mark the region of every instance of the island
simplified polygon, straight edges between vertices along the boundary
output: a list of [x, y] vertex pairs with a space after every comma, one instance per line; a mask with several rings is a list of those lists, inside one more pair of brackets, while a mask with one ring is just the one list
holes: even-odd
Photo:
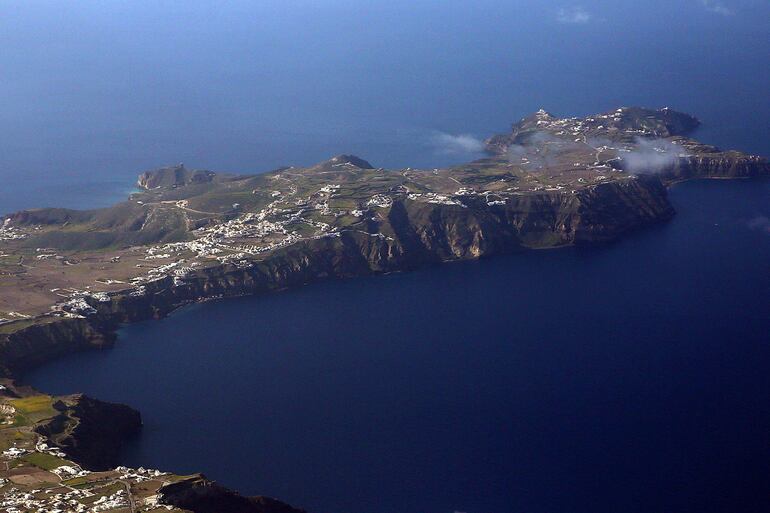
[[300, 510], [266, 497], [243, 497], [199, 475], [179, 476], [165, 471], [119, 467], [119, 445], [142, 427], [139, 413], [126, 406], [106, 403], [81, 395], [54, 398], [22, 384], [24, 371], [63, 354], [112, 345], [121, 324], [166, 316], [184, 305], [213, 299], [272, 292], [327, 279], [408, 271], [424, 266], [519, 251], [607, 243], [633, 231], [669, 220], [675, 213], [666, 193], [669, 185], [686, 180], [744, 178], [770, 175], [770, 163], [762, 157], [720, 149], [690, 138], [700, 122], [692, 116], [666, 108], [656, 110], [628, 107], [583, 118], [560, 118], [541, 110], [513, 124], [510, 132], [486, 140], [486, 158], [443, 169], [382, 169], [354, 155], [340, 155], [310, 167], [284, 167], [257, 175], [223, 174], [176, 165], [142, 173], [137, 181], [141, 191], [113, 207], [94, 210], [50, 208], [21, 211], [0, 217], [0, 508], [22, 511], [92, 511], [295, 512]]

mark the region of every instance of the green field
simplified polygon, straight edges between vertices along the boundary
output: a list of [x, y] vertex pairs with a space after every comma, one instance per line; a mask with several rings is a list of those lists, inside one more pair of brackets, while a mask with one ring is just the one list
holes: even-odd
[[55, 416], [57, 412], [52, 405], [52, 397], [45, 395], [37, 395], [24, 398], [10, 400], [7, 402], [17, 410], [16, 420], [15, 418], [14, 426], [25, 426]]
[[44, 453], [35, 452], [27, 455], [22, 458], [25, 461], [29, 463], [45, 470], [51, 470], [66, 465], [71, 465], [71, 463], [61, 458]]

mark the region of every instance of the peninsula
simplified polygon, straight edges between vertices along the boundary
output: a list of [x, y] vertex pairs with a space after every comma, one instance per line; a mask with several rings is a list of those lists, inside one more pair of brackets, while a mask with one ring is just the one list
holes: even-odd
[[16, 507], [18, 511], [83, 511], [102, 503], [105, 511], [230, 511], [285, 512], [300, 511], [270, 498], [244, 498], [200, 476], [177, 476], [164, 471], [117, 467], [120, 442], [141, 428], [139, 414], [125, 406], [105, 403], [83, 396], [51, 397], [19, 384], [24, 371], [58, 356], [80, 350], [110, 346], [121, 324], [165, 316], [181, 306], [200, 301], [275, 291], [326, 279], [405, 271], [428, 265], [518, 251], [610, 242], [634, 230], [669, 220], [675, 213], [667, 197], [667, 186], [683, 180], [709, 178], [745, 178], [770, 175], [770, 162], [763, 158], [703, 144], [690, 137], [700, 124], [695, 117], [666, 108], [655, 110], [631, 107], [582, 118], [558, 118], [542, 110], [513, 124], [510, 132], [486, 140], [487, 157], [451, 168], [385, 170], [353, 155], [340, 155], [308, 168], [287, 167], [256, 175], [223, 174], [176, 165], [142, 173], [137, 181], [141, 191], [111, 208], [84, 211], [52, 208], [21, 211], [0, 219], [0, 445], [0, 508]]

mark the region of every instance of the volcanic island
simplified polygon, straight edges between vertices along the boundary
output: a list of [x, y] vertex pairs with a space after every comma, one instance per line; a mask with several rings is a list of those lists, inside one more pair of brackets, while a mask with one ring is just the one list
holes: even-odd
[[20, 511], [223, 512], [291, 513], [301, 511], [272, 498], [242, 496], [199, 475], [183, 476], [160, 470], [120, 467], [120, 444], [142, 428], [139, 411], [82, 395], [53, 397], [23, 384], [24, 372], [51, 359], [80, 350], [108, 347], [115, 342], [117, 329], [126, 323], [164, 317], [182, 306], [205, 300], [272, 292], [327, 279], [407, 271], [434, 264], [529, 250], [608, 243], [636, 230], [667, 221], [676, 214], [666, 192], [673, 183], [694, 179], [750, 178], [770, 175], [770, 163], [764, 158], [701, 143], [690, 137], [700, 124], [694, 116], [672, 110], [626, 107], [583, 118], [560, 118], [541, 110], [513, 124], [510, 132], [486, 139], [486, 157], [463, 165], [439, 169], [382, 169], [354, 155], [340, 155], [310, 167], [284, 167], [257, 175], [223, 174], [176, 165], [142, 173], [137, 182], [141, 190], [113, 207], [94, 210], [48, 208], [22, 211], [0, 217], [0, 509]]

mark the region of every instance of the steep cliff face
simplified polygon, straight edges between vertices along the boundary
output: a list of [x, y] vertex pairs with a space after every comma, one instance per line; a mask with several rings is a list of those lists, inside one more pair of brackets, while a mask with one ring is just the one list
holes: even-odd
[[[36, 365], [69, 352], [110, 345], [120, 324], [165, 316], [181, 306], [198, 301], [270, 292], [325, 279], [412, 270], [427, 265], [532, 249], [601, 243], [613, 240], [633, 230], [664, 221], [675, 215], [664, 185], [692, 178], [735, 178], [770, 174], [768, 160], [736, 152], [726, 152], [680, 138], [699, 124], [695, 118], [666, 110], [625, 109], [584, 119], [559, 119], [542, 110], [514, 125], [511, 133], [488, 140], [488, 151], [498, 156], [448, 170], [385, 172], [356, 157], [344, 154], [305, 170], [288, 168], [249, 179], [175, 167], [141, 174], [138, 184], [149, 190], [114, 208], [85, 212], [54, 209], [18, 213], [0, 224], [30, 229], [28, 238], [16, 244], [29, 248], [52, 247], [65, 250], [153, 246], [129, 267], [158, 266], [142, 275], [117, 276], [127, 289], [98, 291], [84, 285], [89, 292], [75, 291], [67, 303], [57, 303], [59, 318], [50, 315], [5, 325], [0, 338], [0, 375], [15, 376]], [[138, 412], [75, 395], [55, 404], [60, 414], [37, 428], [74, 459], [94, 469], [114, 466], [120, 442], [141, 425]], [[200, 513], [219, 512], [295, 513], [299, 511], [272, 499], [243, 497], [199, 476], [163, 488], [163, 502]], [[630, 153], [651, 150], [638, 141], [641, 133], [650, 141], [671, 137], [663, 149], [667, 167], [636, 176], [621, 171]], [[194, 241], [182, 254], [176, 245], [181, 241]]]
[[577, 219], [577, 223], [573, 224], [574, 232], [574, 243], [587, 244], [613, 240], [634, 229], [670, 219], [676, 213], [668, 200], [667, 190], [657, 176], [640, 176], [635, 180], [610, 183], [583, 191], [579, 195], [581, 207]]
[[110, 301], [90, 303], [98, 312], [95, 318], [108, 325], [164, 316], [179, 306], [204, 299], [260, 293], [292, 287], [321, 279], [401, 271], [439, 262], [470, 259], [531, 248], [540, 248], [610, 241], [628, 231], [668, 219], [674, 214], [666, 196], [666, 189], [656, 177], [598, 185], [577, 194], [547, 194], [514, 196], [506, 205], [478, 208], [407, 201], [395, 202], [370, 233], [359, 231], [344, 231], [333, 236], [302, 241], [275, 251], [261, 261], [219, 265], [197, 270], [182, 279], [167, 277], [145, 284], [140, 294], [133, 290], [111, 295]]
[[304, 510], [295, 508], [272, 498], [260, 496], [254, 497], [244, 497], [209, 480], [200, 475], [160, 488], [160, 503], [170, 505], [189, 510], [195, 513], [304, 513]]
[[261, 293], [297, 286], [322, 279], [411, 270], [424, 265], [448, 261], [470, 259], [533, 248], [542, 248], [610, 241], [631, 230], [669, 219], [674, 212], [667, 199], [666, 189], [656, 176], [597, 184], [576, 193], [549, 192], [510, 196], [503, 205], [489, 205], [483, 197], [466, 201], [467, 205], [419, 202], [406, 199], [395, 201], [375, 220], [371, 220], [367, 230], [345, 230], [330, 236], [304, 240], [271, 252], [259, 261], [220, 264], [198, 269], [183, 278], [167, 276], [144, 284], [139, 291], [133, 288], [110, 295], [108, 301], [87, 300], [97, 313], [83, 318], [52, 318], [0, 338], [0, 359], [6, 372], [17, 374], [32, 366], [65, 353], [109, 345], [119, 324], [164, 316], [180, 306], [205, 299]]
[[137, 186], [147, 189], [154, 189], [160, 187], [178, 187], [198, 183], [207, 183], [213, 181], [215, 177], [219, 178], [223, 177], [207, 170], [194, 170], [188, 169], [182, 164], [175, 166], [171, 166], [155, 170], [145, 172], [140, 175], [137, 181]]
[[58, 447], [69, 457], [90, 470], [105, 470], [115, 467], [118, 463], [119, 452], [125, 440], [138, 432], [142, 424], [139, 412], [125, 405], [99, 401], [84, 395], [79, 394], [60, 398], [52, 405], [59, 413], [54, 417], [36, 426], [35, 431], [47, 437], [50, 443]]
[[114, 334], [98, 327], [98, 323], [81, 318], [59, 318], [50, 317], [9, 334], [0, 334], [0, 374], [18, 373], [61, 355], [92, 348], [101, 348], [111, 345], [114, 340]]
[[505, 205], [470, 208], [409, 202], [394, 205], [387, 218], [388, 226], [383, 227], [382, 234], [394, 236], [387, 255], [422, 256], [427, 261], [442, 261], [468, 259], [526, 248], [544, 248], [575, 244], [602, 242], [611, 240], [630, 230], [669, 219], [673, 214], [673, 209], [668, 202], [665, 188], [655, 177], [602, 184], [576, 193], [561, 192], [513, 196], [506, 201]]
[[737, 152], [722, 152], [711, 154], [701, 154], [678, 159], [675, 165], [661, 173], [661, 177], [667, 181], [679, 181], [696, 178], [747, 178], [767, 175], [770, 171], [770, 162], [766, 159], [758, 156], [748, 155]]

